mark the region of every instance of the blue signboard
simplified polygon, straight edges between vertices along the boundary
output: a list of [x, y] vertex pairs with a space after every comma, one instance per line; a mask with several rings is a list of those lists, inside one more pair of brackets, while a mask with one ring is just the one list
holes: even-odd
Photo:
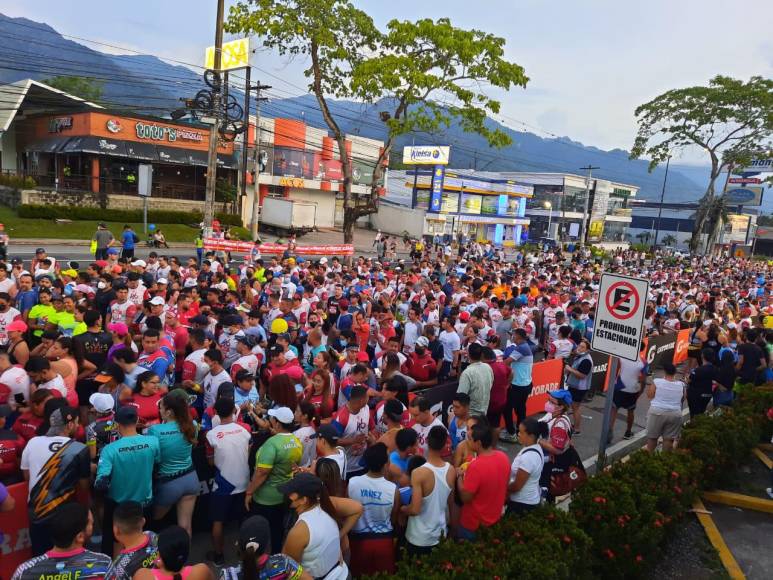
[[441, 207], [445, 169], [444, 165], [436, 165], [434, 168], [431, 183], [431, 188], [430, 211], [435, 212], [439, 212]]

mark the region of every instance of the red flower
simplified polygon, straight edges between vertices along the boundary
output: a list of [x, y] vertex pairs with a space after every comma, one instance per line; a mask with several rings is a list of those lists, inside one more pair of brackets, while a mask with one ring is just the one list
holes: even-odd
[[654, 526], [658, 528], [662, 527], [662, 522], [659, 520], [655, 520], [654, 522]]
[[565, 543], [569, 544], [573, 541], [572, 540], [569, 536], [565, 535], [564, 535], [562, 539]]
[[452, 563], [450, 562], [445, 562], [444, 565], [444, 569], [448, 571], [450, 571], [454, 569], [454, 567]]
[[607, 499], [601, 496], [597, 496], [593, 498], [593, 501], [596, 503], [600, 503], [604, 504], [607, 503]]
[[635, 559], [635, 560], [637, 563], [641, 563], [643, 561], [643, 557], [641, 555], [637, 555]]
[[672, 471], [671, 473], [671, 477], [673, 478], [677, 478], [679, 477], [679, 473], [675, 471]]

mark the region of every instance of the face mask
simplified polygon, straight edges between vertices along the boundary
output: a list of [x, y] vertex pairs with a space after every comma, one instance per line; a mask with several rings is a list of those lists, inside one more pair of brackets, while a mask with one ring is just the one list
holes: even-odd
[[313, 322], [309, 322], [309, 326], [312, 328], [316, 327], [318, 324], [318, 322], [316, 321], [311, 321]]
[[556, 405], [549, 401], [545, 403], [545, 407], [544, 408], [545, 412], [552, 415], [555, 411], [556, 409]]
[[101, 290], [105, 289], [107, 285], [105, 282], [100, 282], [97, 284], [97, 288]]

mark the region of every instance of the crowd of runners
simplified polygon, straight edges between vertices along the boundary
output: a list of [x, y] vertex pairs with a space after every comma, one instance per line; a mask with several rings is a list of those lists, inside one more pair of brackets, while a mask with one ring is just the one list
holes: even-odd
[[[212, 566], [189, 563], [192, 529], [204, 522], [212, 537], [207, 560], [218, 567], [220, 578], [310, 578], [335, 580], [393, 569], [401, 547], [408, 559], [431, 551], [444, 537], [473, 541], [480, 528], [525, 513], [563, 493], [561, 475], [582, 466], [571, 440], [582, 435], [582, 408], [593, 372], [590, 345], [601, 270], [645, 278], [651, 283], [644, 328], [649, 335], [690, 331], [688, 362], [678, 370], [667, 362], [655, 377], [644, 362], [622, 361], [619, 376], [612, 378], [614, 417], [626, 412], [626, 439], [634, 436], [634, 410], [641, 395], [650, 399], [646, 430], [647, 448], [677, 446], [685, 401], [692, 416], [733, 402], [734, 384], [769, 381], [773, 359], [773, 280], [769, 263], [723, 257], [693, 259], [620, 250], [602, 265], [585, 249], [573, 253], [504, 251], [474, 242], [456, 247], [431, 240], [411, 246], [411, 257], [401, 260], [379, 239], [379, 258], [356, 257], [349, 268], [336, 258], [230, 256], [204, 252], [201, 260], [154, 254], [146, 261], [106, 250], [93, 262], [73, 263], [39, 249], [30, 264], [8, 255], [0, 270], [0, 507], [15, 509], [7, 488], [27, 481], [32, 559], [19, 566], [13, 579], [47, 578], [67, 570], [70, 578], [215, 578]], [[535, 360], [563, 359], [564, 383], [550, 394], [542, 414], [526, 417]], [[423, 392], [449, 382], [458, 383], [451, 414], [437, 413]], [[225, 531], [238, 526], [236, 553], [225, 545]], [[518, 443], [513, 461], [497, 445]]]

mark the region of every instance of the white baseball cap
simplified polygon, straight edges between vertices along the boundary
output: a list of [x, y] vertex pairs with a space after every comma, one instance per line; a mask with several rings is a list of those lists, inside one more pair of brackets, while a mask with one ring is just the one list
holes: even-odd
[[155, 296], [150, 300], [150, 304], [155, 305], [163, 305], [165, 304], [165, 300], [160, 296]]
[[136, 260], [133, 262], [131, 262], [131, 266], [140, 267], [145, 268], [147, 264], [146, 263], [145, 261], [140, 259], [141, 260]]
[[114, 408], [115, 402], [111, 394], [98, 392], [92, 394], [89, 398], [89, 402], [95, 409], [99, 413], [104, 413], [108, 412]]
[[165, 278], [160, 278], [157, 280], [157, 284], [162, 284], [167, 285], [168, 283], [167, 279]]
[[294, 413], [290, 408], [286, 407], [279, 407], [277, 408], [268, 410], [268, 415], [274, 417], [281, 423], [285, 425], [291, 425], [294, 421]]

